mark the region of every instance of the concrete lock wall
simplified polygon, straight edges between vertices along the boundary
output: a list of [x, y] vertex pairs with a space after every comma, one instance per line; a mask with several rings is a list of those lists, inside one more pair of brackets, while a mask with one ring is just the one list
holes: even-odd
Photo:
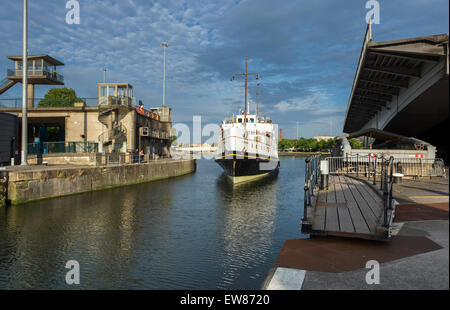
[[196, 162], [193, 158], [186, 160], [172, 160], [153, 162], [146, 164], [131, 164], [115, 166], [90, 167], [70, 168], [53, 168], [30, 171], [16, 171], [8, 172], [7, 200], [12, 204], [19, 204], [35, 200], [55, 197], [122, 186], [153, 181], [163, 179], [179, 176], [195, 172], [196, 168]]
[[6, 173], [4, 173], [0, 172], [0, 207], [2, 207], [6, 205], [7, 191], [7, 180]]
[[31, 165], [40, 165], [46, 163], [49, 165], [65, 165], [69, 164], [71, 165], [94, 166], [102, 164], [101, 153], [53, 153], [51, 154], [32, 155], [28, 156], [28, 163]]

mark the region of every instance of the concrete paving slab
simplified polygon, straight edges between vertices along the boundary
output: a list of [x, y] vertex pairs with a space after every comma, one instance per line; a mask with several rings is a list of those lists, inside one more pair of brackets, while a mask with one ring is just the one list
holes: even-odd
[[275, 272], [267, 287], [267, 290], [301, 290], [305, 276], [306, 272], [307, 271], [303, 270], [288, 268], [278, 267]]

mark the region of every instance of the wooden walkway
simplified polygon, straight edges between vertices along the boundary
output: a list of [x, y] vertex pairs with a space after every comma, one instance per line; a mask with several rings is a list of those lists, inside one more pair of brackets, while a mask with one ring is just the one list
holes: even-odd
[[329, 175], [329, 189], [316, 192], [316, 198], [312, 203], [312, 207], [308, 208], [307, 219], [302, 224], [302, 232], [313, 235], [330, 235], [352, 237], [368, 239], [389, 239], [389, 234], [383, 226], [384, 215], [383, 217], [384, 204], [381, 192], [363, 181], [358, 179], [340, 175]]

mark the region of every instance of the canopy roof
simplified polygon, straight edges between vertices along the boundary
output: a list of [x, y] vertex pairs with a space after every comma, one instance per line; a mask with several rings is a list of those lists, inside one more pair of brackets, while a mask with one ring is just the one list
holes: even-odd
[[448, 45], [448, 34], [443, 34], [377, 43], [371, 39], [371, 25], [367, 29], [356, 73], [350, 98], [348, 103], [343, 131], [349, 133], [360, 129], [400, 93], [400, 90], [409, 88], [413, 79], [420, 79], [423, 66], [428, 63], [436, 63], [446, 58], [446, 49]]
[[[61, 66], [65, 64], [61, 62], [50, 56], [45, 54], [40, 54], [42, 55], [28, 55], [27, 59], [29, 60], [42, 59], [49, 63], [57, 66]], [[18, 60], [22, 60], [23, 58], [23, 56], [7, 56], [7, 58], [15, 61]]]

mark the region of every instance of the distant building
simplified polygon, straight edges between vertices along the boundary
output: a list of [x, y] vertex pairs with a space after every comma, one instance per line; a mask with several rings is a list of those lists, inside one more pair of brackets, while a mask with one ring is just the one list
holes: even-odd
[[335, 137], [327, 136], [315, 136], [314, 139], [315, 139], [319, 142], [323, 140], [326, 141], [327, 141], [334, 138]]

